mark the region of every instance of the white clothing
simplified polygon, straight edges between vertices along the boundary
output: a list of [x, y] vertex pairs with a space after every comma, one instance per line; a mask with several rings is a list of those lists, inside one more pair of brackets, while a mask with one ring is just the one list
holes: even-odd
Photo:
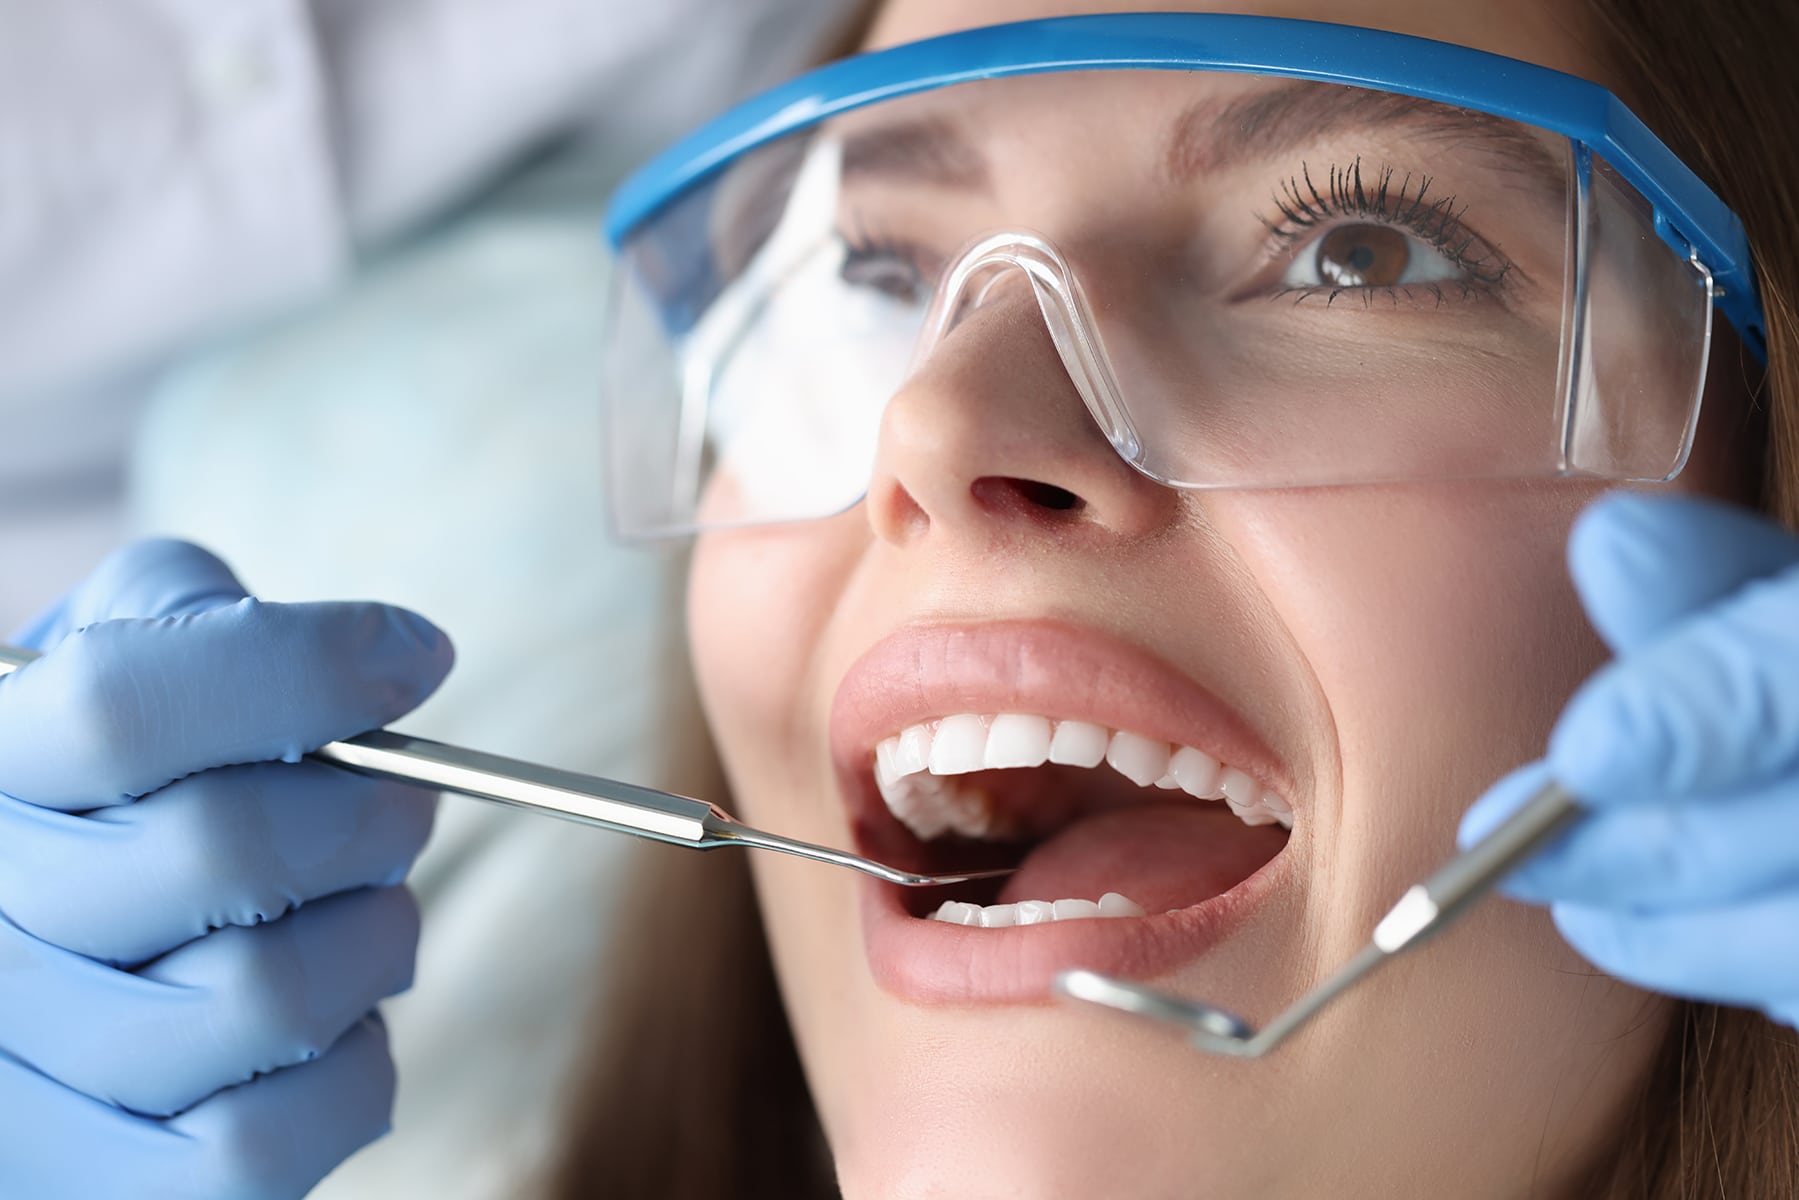
[[146, 375], [181, 349], [326, 298], [365, 252], [439, 214], [556, 134], [582, 134], [634, 159], [745, 93], [797, 70], [853, 5], [843, 0], [0, 0], [0, 565], [0, 638], [79, 577], [119, 535], [120, 450], [129, 440]]

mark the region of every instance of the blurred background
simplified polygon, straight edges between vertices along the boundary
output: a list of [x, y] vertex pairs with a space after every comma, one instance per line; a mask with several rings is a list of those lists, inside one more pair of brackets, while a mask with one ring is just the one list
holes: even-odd
[[[442, 692], [401, 727], [481, 749], [688, 791], [708, 784], [680, 642], [680, 552], [613, 547], [605, 536], [595, 346], [611, 268], [598, 231], [606, 195], [628, 169], [702, 120], [839, 49], [862, 6], [847, 0], [0, 0], [0, 637], [22, 626], [122, 542], [145, 535], [184, 536], [221, 554], [254, 593], [273, 600], [372, 598], [415, 608], [451, 632], [460, 662]], [[626, 840], [450, 798], [413, 881], [427, 915], [416, 989], [386, 1008], [402, 1079], [395, 1134], [347, 1163], [314, 1194], [329, 1200], [502, 1198], [541, 1165], [563, 1123], [558, 1104], [583, 1039], [609, 931], [630, 917]]]

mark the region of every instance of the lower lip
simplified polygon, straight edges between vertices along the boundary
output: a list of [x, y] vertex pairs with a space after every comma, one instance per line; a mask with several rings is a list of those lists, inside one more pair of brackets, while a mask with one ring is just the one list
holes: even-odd
[[1144, 982], [1197, 960], [1224, 941], [1282, 885], [1292, 843], [1228, 891], [1188, 908], [1139, 918], [1097, 918], [997, 929], [970, 927], [910, 915], [903, 905], [904, 888], [864, 878], [860, 910], [871, 975], [884, 991], [915, 1003], [952, 1005], [1042, 1002], [1051, 999], [1054, 978], [1064, 970], [1079, 968]]

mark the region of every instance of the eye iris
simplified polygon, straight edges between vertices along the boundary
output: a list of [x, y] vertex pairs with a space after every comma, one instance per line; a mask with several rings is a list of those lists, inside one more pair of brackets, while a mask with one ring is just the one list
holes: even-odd
[[1409, 261], [1407, 239], [1401, 232], [1384, 226], [1363, 224], [1341, 227], [1328, 233], [1320, 242], [1316, 262], [1319, 277], [1328, 284], [1341, 287], [1390, 286], [1403, 279]]

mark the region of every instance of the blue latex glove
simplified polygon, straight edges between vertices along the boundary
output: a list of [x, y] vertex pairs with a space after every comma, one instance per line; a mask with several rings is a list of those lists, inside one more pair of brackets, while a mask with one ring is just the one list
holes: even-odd
[[1577, 691], [1552, 733], [1547, 758], [1503, 779], [1464, 817], [1458, 841], [1466, 847], [1514, 810], [1545, 777], [1558, 778], [1591, 810], [1585, 821], [1514, 874], [1503, 890], [1519, 899], [1550, 904], [1555, 924], [1570, 944], [1604, 971], [1652, 990], [1757, 1009], [1788, 1025], [1799, 1024], [1799, 539], [1747, 511], [1691, 499], [1615, 494], [1583, 513], [1572, 534], [1569, 556], [1574, 581], [1593, 623], [1618, 656]]
[[440, 682], [452, 661], [447, 639], [419, 617], [376, 604], [265, 605], [249, 598], [217, 559], [181, 542], [145, 542], [118, 553], [23, 639], [47, 655], [0, 683], [0, 1196], [52, 1200], [300, 1197], [339, 1162], [388, 1128], [394, 1078], [376, 1003], [410, 985], [418, 913], [401, 882], [430, 830], [432, 797], [300, 760], [308, 749], [391, 722], [419, 704]]

